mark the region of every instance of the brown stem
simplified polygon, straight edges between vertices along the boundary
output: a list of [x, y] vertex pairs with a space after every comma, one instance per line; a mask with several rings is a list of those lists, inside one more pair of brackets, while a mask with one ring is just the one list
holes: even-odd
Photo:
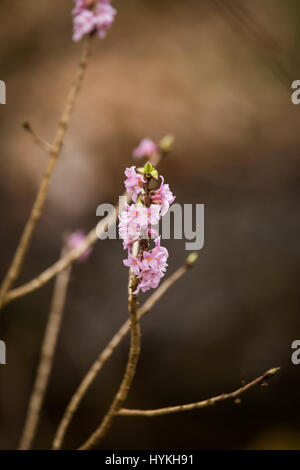
[[[53, 449], [60, 449], [67, 430], [73, 417], [85, 395], [100, 371], [104, 365], [112, 355], [115, 350], [126, 336], [130, 329], [130, 322], [128, 319], [113, 337], [105, 348], [93, 364], [76, 391], [72, 397], [65, 411], [62, 419], [58, 427], [53, 443]], [[138, 319], [151, 310], [154, 306], [173, 284], [183, 276], [192, 265], [187, 263], [178, 269], [167, 279], [158, 288], [137, 311]]]
[[[68, 286], [70, 278], [71, 268], [69, 267], [57, 276], [55, 284], [52, 302], [43, 343], [38, 367], [33, 389], [30, 399], [26, 418], [19, 446], [19, 450], [26, 450], [31, 448], [36, 432], [44, 399], [52, 368], [56, 347], [59, 332], [62, 320]], [[63, 247], [62, 254], [67, 250]]]
[[123, 416], [135, 416], [154, 417], [171, 414], [179, 412], [188, 411], [206, 407], [209, 406], [214, 405], [219, 402], [231, 399], [236, 400], [244, 393], [255, 386], [263, 383], [274, 375], [279, 371], [279, 368], [271, 369], [261, 376], [244, 386], [238, 389], [233, 392], [226, 394], [222, 394], [218, 396], [213, 397], [203, 401], [187, 404], [157, 409], [144, 410], [132, 409], [121, 409], [118, 413], [118, 415]]
[[88, 58], [90, 51], [90, 39], [89, 37], [84, 40], [82, 53], [74, 81], [68, 95], [66, 105], [59, 123], [54, 143], [50, 150], [48, 163], [40, 184], [37, 195], [30, 214], [24, 229], [11, 264], [0, 289], [0, 309], [3, 307], [6, 294], [10, 289], [15, 281], [18, 277], [34, 231], [43, 209], [51, 179], [57, 160], [60, 154], [63, 143], [77, 95], [80, 89], [87, 63]]
[[130, 269], [129, 284], [129, 294], [128, 305], [130, 321], [131, 338], [129, 354], [126, 369], [119, 389], [108, 411], [104, 417], [100, 425], [84, 444], [78, 450], [86, 450], [96, 448], [99, 444], [110, 428], [115, 417], [127, 398], [135, 374], [140, 352], [140, 329], [137, 311], [137, 307], [138, 303], [137, 299], [137, 295], [133, 294], [136, 289], [138, 281]]
[[[28, 294], [40, 288], [48, 282], [60, 272], [68, 267], [75, 261], [91, 246], [96, 243], [100, 234], [102, 234], [115, 222], [119, 212], [123, 210], [124, 207], [122, 203], [121, 206], [117, 205], [115, 207], [115, 212], [113, 211], [104, 218], [98, 225], [98, 235], [95, 227], [90, 231], [81, 245], [68, 252], [68, 253], [28, 283], [14, 289], [7, 293], [4, 300], [4, 305], [11, 301]], [[124, 193], [124, 196], [127, 196], [127, 201], [130, 202], [130, 197]]]

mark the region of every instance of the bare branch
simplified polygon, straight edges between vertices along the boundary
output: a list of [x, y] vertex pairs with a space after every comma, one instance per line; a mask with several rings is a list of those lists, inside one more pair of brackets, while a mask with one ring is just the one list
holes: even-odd
[[171, 414], [179, 412], [188, 411], [203, 408], [209, 406], [214, 405], [219, 402], [227, 400], [236, 400], [244, 393], [257, 385], [261, 385], [272, 377], [278, 372], [280, 368], [273, 368], [268, 371], [264, 374], [246, 385], [240, 388], [233, 392], [227, 394], [223, 394], [198, 402], [187, 404], [157, 409], [142, 410], [134, 409], [127, 409], [123, 408], [117, 413], [121, 416], [135, 416], [154, 417]]
[[68, 95], [66, 104], [59, 123], [55, 139], [49, 155], [48, 163], [40, 184], [38, 192], [29, 217], [24, 229], [11, 264], [0, 289], [0, 310], [4, 304], [5, 296], [19, 275], [24, 259], [29, 247], [33, 233], [40, 218], [44, 205], [53, 172], [58, 158], [60, 154], [64, 139], [77, 96], [81, 86], [90, 51], [90, 37], [87, 37], [83, 44], [82, 54], [75, 77]]
[[[130, 323], [128, 319], [113, 337], [105, 348], [93, 364], [76, 391], [72, 397], [65, 411], [62, 419], [58, 427], [53, 443], [53, 449], [60, 449], [67, 430], [73, 417], [85, 395], [104, 365], [112, 355], [115, 350], [126, 336], [130, 329]], [[189, 257], [186, 263], [178, 269], [160, 285], [141, 307], [137, 311], [139, 319], [154, 307], [154, 306], [173, 284], [181, 278], [193, 264], [189, 259]], [[196, 262], [196, 257], [194, 255], [193, 262]]]
[[[109, 214], [95, 227], [90, 231], [80, 246], [70, 251], [63, 257], [57, 261], [31, 281], [21, 286], [14, 289], [7, 293], [4, 300], [4, 304], [6, 304], [13, 300], [28, 294], [40, 288], [48, 282], [60, 272], [66, 268], [79, 258], [87, 249], [98, 241], [98, 236], [106, 231], [115, 222], [119, 212], [123, 210], [124, 206], [125, 205], [121, 204], [115, 206], [115, 212], [113, 211]], [[127, 196], [127, 201], [130, 202], [130, 197], [125, 192], [124, 196]], [[96, 231], [97, 226], [98, 230]]]
[[[67, 290], [70, 278], [71, 268], [69, 267], [57, 276], [54, 289], [53, 297], [45, 334], [41, 352], [40, 361], [38, 367], [33, 389], [30, 399], [24, 427], [19, 447], [19, 449], [24, 450], [30, 449], [34, 439], [36, 432], [44, 399], [52, 368], [56, 347], [59, 332], [62, 320], [64, 308], [66, 300]], [[65, 246], [62, 250], [62, 256], [66, 251]]]
[[126, 400], [134, 378], [140, 352], [141, 336], [137, 308], [138, 304], [137, 295], [134, 293], [137, 287], [139, 281], [130, 268], [128, 291], [129, 289], [128, 305], [130, 324], [131, 337], [129, 354], [125, 372], [121, 384], [117, 393], [114, 398], [110, 407], [103, 419], [100, 425], [96, 430], [78, 450], [86, 450], [96, 448], [110, 428], [114, 419]]

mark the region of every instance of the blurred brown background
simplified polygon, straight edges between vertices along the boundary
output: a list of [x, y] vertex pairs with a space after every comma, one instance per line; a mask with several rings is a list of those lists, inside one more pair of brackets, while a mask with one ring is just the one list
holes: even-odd
[[[176, 194], [178, 203], [205, 203], [205, 243], [196, 268], [179, 281], [142, 322], [143, 344], [138, 371], [127, 405], [138, 408], [151, 408], [194, 401], [237, 388], [243, 379], [248, 380], [276, 365], [283, 369], [267, 388], [258, 388], [243, 396], [240, 406], [229, 402], [194, 412], [153, 419], [117, 419], [102, 446], [106, 448], [300, 449], [299, 368], [291, 363], [291, 342], [300, 338], [299, 318], [300, 192], [299, 128], [300, 108], [291, 104], [291, 82], [300, 78], [300, 3], [295, 0], [202, 0], [132, 0], [128, 2], [114, 0], [119, 15], [106, 40], [94, 42], [90, 64], [51, 187], [47, 202], [18, 284], [31, 279], [58, 258], [64, 231], [80, 228], [88, 230], [97, 223], [96, 208], [101, 202], [114, 202], [123, 189], [123, 168], [131, 164], [131, 150], [144, 135], [158, 139], [170, 131], [176, 135], [176, 150], [162, 165], [161, 171]], [[0, 51], [0, 77], [7, 84], [7, 104], [0, 107], [1, 165], [0, 176], [1, 232], [1, 277], [9, 265], [34, 198], [47, 156], [32, 143], [19, 124], [26, 118], [44, 138], [51, 141], [80, 52], [80, 46], [71, 42], [71, 0], [1, 0]], [[98, 242], [88, 263], [74, 266], [58, 349], [35, 448], [48, 448], [64, 409], [85, 372], [127, 316], [127, 271], [122, 264], [123, 252], [120, 241]], [[46, 322], [54, 282], [11, 304], [1, 313], [0, 338], [7, 343], [7, 366], [0, 366], [0, 448], [16, 448], [20, 436]], [[119, 384], [124, 368], [129, 342], [125, 343], [107, 364], [81, 406], [68, 432], [65, 448], [76, 448], [95, 429]], [[168, 275], [186, 259], [184, 240], [167, 241], [170, 257]]]

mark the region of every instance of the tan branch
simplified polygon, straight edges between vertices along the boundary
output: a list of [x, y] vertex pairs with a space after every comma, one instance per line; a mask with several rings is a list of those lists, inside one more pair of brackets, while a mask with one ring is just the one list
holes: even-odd
[[[41, 354], [36, 376], [32, 393], [30, 399], [26, 418], [20, 442], [19, 449], [26, 450], [31, 448], [36, 432], [45, 395], [50, 376], [55, 353], [58, 336], [62, 320], [68, 285], [69, 284], [71, 268], [69, 267], [57, 276], [54, 288], [53, 298], [42, 347]], [[67, 250], [63, 247], [62, 254]]]
[[80, 89], [87, 63], [88, 58], [90, 51], [90, 39], [88, 36], [83, 44], [83, 48], [81, 57], [75, 77], [68, 95], [66, 105], [60, 120], [53, 146], [51, 148], [48, 163], [40, 184], [37, 195], [30, 214], [24, 229], [18, 246], [10, 266], [0, 289], [0, 310], [4, 303], [6, 293], [8, 292], [15, 281], [18, 277], [34, 231], [42, 212], [53, 172], [62, 147], [63, 143], [77, 95]]
[[[90, 231], [81, 245], [67, 253], [67, 254], [52, 265], [32, 280], [29, 282], [8, 292], [4, 300], [4, 304], [6, 304], [13, 300], [28, 294], [40, 288], [48, 282], [60, 272], [66, 268], [79, 258], [89, 247], [96, 243], [100, 234], [103, 234], [115, 222], [120, 210], [121, 212], [124, 207], [123, 203], [115, 206], [115, 211], [113, 211], [109, 214], [95, 227]], [[124, 194], [127, 198], [128, 203], [130, 200], [129, 195]]]
[[[66, 409], [62, 419], [58, 427], [53, 443], [53, 449], [60, 449], [67, 430], [73, 417], [85, 395], [100, 371], [104, 365], [112, 355], [115, 350], [126, 336], [130, 329], [130, 323], [128, 319], [113, 337], [94, 363], [80, 384], [78, 388], [72, 397]], [[191, 258], [191, 254], [184, 265], [178, 269], [168, 278], [158, 288], [137, 311], [139, 319], [154, 307], [154, 306], [173, 284], [179, 280], [196, 261], [196, 255]]]
[[171, 414], [179, 412], [188, 411], [202, 408], [207, 407], [226, 400], [237, 400], [243, 394], [250, 389], [265, 382], [275, 375], [279, 370], [281, 368], [273, 368], [268, 371], [264, 374], [246, 385], [240, 388], [233, 392], [226, 394], [222, 394], [218, 396], [213, 397], [203, 401], [187, 404], [177, 406], [173, 406], [164, 408], [148, 410], [128, 409], [122, 408], [118, 413], [118, 415], [123, 416], [135, 416], [154, 417]]
[[100, 425], [96, 430], [78, 450], [89, 450], [97, 447], [110, 428], [114, 419], [126, 400], [135, 374], [140, 352], [140, 346], [141, 338], [137, 307], [138, 305], [137, 295], [133, 293], [137, 289], [138, 280], [130, 269], [129, 282], [129, 292], [128, 305], [130, 324], [131, 337], [129, 354], [125, 372], [121, 384], [117, 393], [114, 398], [110, 407], [103, 419]]

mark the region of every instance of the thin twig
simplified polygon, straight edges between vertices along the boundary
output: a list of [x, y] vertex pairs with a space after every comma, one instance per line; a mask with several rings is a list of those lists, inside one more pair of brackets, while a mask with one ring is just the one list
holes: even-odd
[[[56, 279], [52, 301], [45, 334], [42, 347], [41, 354], [36, 376], [32, 393], [30, 399], [26, 418], [20, 442], [19, 449], [24, 450], [30, 449], [36, 433], [41, 411], [47, 388], [54, 358], [58, 336], [62, 320], [68, 286], [70, 278], [71, 267], [68, 267], [67, 269], [59, 273]], [[62, 252], [62, 256], [66, 251], [67, 247], [63, 247]]]
[[130, 329], [131, 333], [130, 348], [125, 372], [121, 384], [117, 393], [114, 398], [110, 407], [103, 419], [100, 425], [96, 430], [78, 450], [89, 450], [97, 447], [110, 428], [114, 419], [126, 400], [136, 371], [140, 350], [141, 336], [137, 309], [138, 303], [137, 297], [134, 293], [137, 287], [138, 280], [130, 268], [129, 283], [129, 289], [128, 306], [130, 322]]
[[37, 195], [14, 256], [10, 266], [0, 289], [0, 309], [2, 308], [6, 294], [10, 289], [15, 281], [18, 277], [34, 231], [42, 212], [53, 172], [62, 147], [63, 143], [77, 95], [80, 89], [87, 63], [90, 51], [90, 37], [87, 37], [84, 41], [81, 57], [75, 77], [68, 95], [66, 105], [60, 120], [54, 142], [50, 152], [47, 167], [41, 181]]
[[51, 144], [45, 140], [40, 136], [37, 133], [32, 127], [30, 123], [27, 121], [23, 121], [22, 124], [23, 129], [30, 134], [34, 142], [43, 150], [47, 153], [49, 154], [53, 149], [53, 148], [52, 144]]
[[[121, 327], [98, 357], [89, 370], [72, 397], [65, 411], [54, 438], [53, 445], [53, 449], [60, 449], [67, 430], [73, 417], [85, 395], [104, 365], [112, 355], [115, 350], [126, 336], [130, 329], [130, 323], [128, 319]], [[137, 311], [138, 317], [139, 319], [154, 307], [154, 306], [173, 284], [181, 278], [193, 264], [193, 263], [186, 262], [185, 264], [178, 269], [168, 278], [158, 288]], [[194, 262], [197, 260], [194, 257]]]
[[[115, 205], [115, 211], [113, 211], [100, 221], [99, 224], [90, 231], [81, 245], [73, 249], [36, 277], [29, 282], [8, 292], [5, 297], [4, 301], [4, 305], [18, 298], [28, 294], [40, 288], [48, 282], [60, 272], [66, 268], [79, 258], [87, 249], [98, 241], [100, 234], [103, 234], [115, 222], [118, 215], [124, 208], [123, 202], [119, 205]], [[126, 194], [122, 195], [127, 197], [127, 202], [130, 202], [130, 196]], [[121, 201], [123, 201], [122, 197]]]
[[246, 385], [240, 388], [233, 392], [226, 394], [222, 394], [218, 396], [213, 397], [203, 401], [187, 404], [176, 406], [167, 407], [158, 409], [143, 410], [133, 409], [128, 409], [122, 408], [118, 413], [118, 415], [123, 416], [135, 416], [154, 417], [171, 414], [179, 412], [188, 411], [206, 407], [209, 406], [214, 405], [219, 402], [231, 399], [234, 400], [238, 399], [241, 395], [250, 389], [258, 385], [262, 384], [266, 381], [272, 377], [278, 372], [280, 368], [273, 368], [268, 371], [264, 374]]

